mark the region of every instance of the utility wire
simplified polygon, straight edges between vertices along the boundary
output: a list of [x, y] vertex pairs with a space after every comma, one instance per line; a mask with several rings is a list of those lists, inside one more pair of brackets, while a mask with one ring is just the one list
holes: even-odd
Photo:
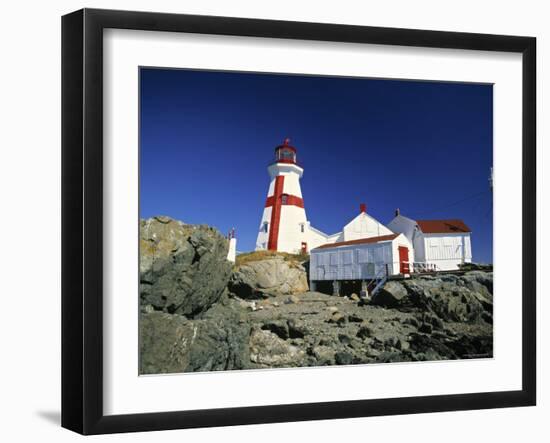
[[[464, 202], [474, 199], [491, 192], [490, 190], [486, 190], [466, 197], [454, 202], [449, 204], [430, 211], [430, 213], [433, 213], [450, 207], [455, 206]], [[418, 219], [419, 215], [417, 214], [413, 216], [409, 217], [413, 219]], [[424, 212], [425, 215], [428, 212]]]

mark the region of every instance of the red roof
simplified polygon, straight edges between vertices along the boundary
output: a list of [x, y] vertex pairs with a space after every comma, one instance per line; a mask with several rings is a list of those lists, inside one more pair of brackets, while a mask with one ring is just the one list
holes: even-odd
[[280, 145], [275, 148], [275, 151], [285, 149], [289, 150], [295, 153], [297, 152], [296, 148], [292, 146], [288, 145]]
[[340, 242], [324, 244], [313, 249], [319, 249], [350, 245], [376, 243], [384, 241], [394, 240], [399, 234], [390, 234], [392, 235], [387, 235], [360, 239]]
[[418, 220], [416, 221], [418, 225], [423, 233], [450, 233], [471, 232], [471, 230], [462, 220], [456, 219], [450, 220]]

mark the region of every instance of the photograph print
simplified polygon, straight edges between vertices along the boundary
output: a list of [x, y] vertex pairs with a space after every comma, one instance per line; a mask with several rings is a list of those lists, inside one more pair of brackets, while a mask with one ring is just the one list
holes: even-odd
[[403, 363], [418, 364], [442, 360], [485, 359], [493, 357], [493, 88], [490, 84], [140, 67], [140, 101], [139, 238], [140, 262], [139, 309], [139, 372], [144, 375], [192, 372]]

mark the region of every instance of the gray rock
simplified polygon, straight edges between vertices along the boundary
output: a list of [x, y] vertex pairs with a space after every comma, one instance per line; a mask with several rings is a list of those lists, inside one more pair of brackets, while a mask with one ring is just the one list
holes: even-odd
[[203, 319], [190, 320], [180, 315], [175, 315], [159, 312], [141, 314], [139, 324], [140, 328], [140, 374], [173, 373], [241, 369], [249, 367], [248, 346], [248, 339], [251, 327], [245, 323], [241, 323], [235, 315], [229, 315], [228, 311], [224, 309], [224, 319], [220, 318], [219, 314], [211, 313]]
[[335, 356], [336, 352], [332, 347], [323, 345], [319, 345], [314, 347], [310, 352], [315, 359], [315, 364], [320, 365], [330, 365], [334, 364], [335, 360]]
[[348, 365], [352, 363], [353, 361], [353, 357], [350, 353], [346, 352], [339, 352], [335, 354], [335, 360], [336, 364], [341, 365]]
[[140, 300], [142, 305], [151, 305], [156, 310], [190, 316], [194, 316], [206, 310], [219, 299], [226, 287], [230, 276], [232, 265], [227, 259], [228, 241], [216, 230], [207, 226], [190, 225], [165, 217], [156, 217], [140, 221]]
[[345, 315], [338, 311], [337, 311], [333, 313], [331, 317], [328, 321], [330, 323], [334, 323], [340, 325], [344, 325], [347, 321], [347, 319]]
[[492, 318], [493, 303], [492, 296], [492, 272], [472, 271], [463, 275], [445, 274], [446, 275], [420, 277], [399, 281], [389, 281], [372, 299], [371, 304], [393, 309], [408, 310], [414, 309], [424, 313], [432, 313], [436, 315], [437, 319], [431, 322], [432, 326], [442, 328], [441, 321], [467, 322], [472, 323], [483, 321], [489, 323]]
[[303, 338], [311, 332], [306, 323], [300, 319], [296, 319], [290, 318], [287, 323], [290, 338]]
[[272, 320], [265, 323], [261, 326], [261, 329], [270, 331], [274, 333], [281, 338], [285, 340], [289, 338], [290, 336], [289, 332], [289, 328], [287, 322], [283, 320]]
[[297, 296], [291, 295], [285, 300], [285, 304], [296, 304], [300, 302], [300, 300]]
[[373, 332], [371, 328], [367, 326], [361, 326], [357, 333], [357, 337], [364, 339], [372, 336]]
[[282, 339], [270, 331], [260, 329], [258, 330], [253, 330], [250, 337], [250, 360], [259, 367], [295, 367], [304, 365], [305, 352], [299, 348]]
[[296, 262], [290, 261], [278, 256], [271, 256], [260, 260], [248, 262], [238, 267], [231, 276], [228, 287], [231, 292], [242, 298], [258, 298], [281, 294], [286, 295], [301, 293], [308, 291], [308, 284], [306, 270], [302, 265]]
[[389, 281], [371, 298], [371, 304], [383, 306], [391, 308], [395, 308], [400, 305], [401, 301], [406, 298], [408, 294], [406, 289], [400, 282], [394, 281]]
[[423, 333], [427, 333], [428, 334], [432, 333], [433, 328], [431, 324], [425, 323], [421, 325], [418, 330]]

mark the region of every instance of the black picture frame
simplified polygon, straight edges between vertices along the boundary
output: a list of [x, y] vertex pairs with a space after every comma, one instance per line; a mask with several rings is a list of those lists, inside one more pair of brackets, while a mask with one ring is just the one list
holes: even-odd
[[[64, 16], [62, 20], [62, 426], [83, 434], [94, 434], [328, 419], [524, 406], [536, 405], [536, 83], [536, 38], [526, 37], [400, 29], [207, 16], [83, 9]], [[103, 131], [103, 30], [108, 28], [260, 37], [439, 48], [448, 48], [521, 53], [523, 66], [522, 129], [523, 186], [522, 229], [523, 277], [522, 292], [522, 390], [493, 392], [299, 404], [291, 404], [107, 416], [103, 412], [102, 274], [103, 258], [103, 149], [102, 145]]]

